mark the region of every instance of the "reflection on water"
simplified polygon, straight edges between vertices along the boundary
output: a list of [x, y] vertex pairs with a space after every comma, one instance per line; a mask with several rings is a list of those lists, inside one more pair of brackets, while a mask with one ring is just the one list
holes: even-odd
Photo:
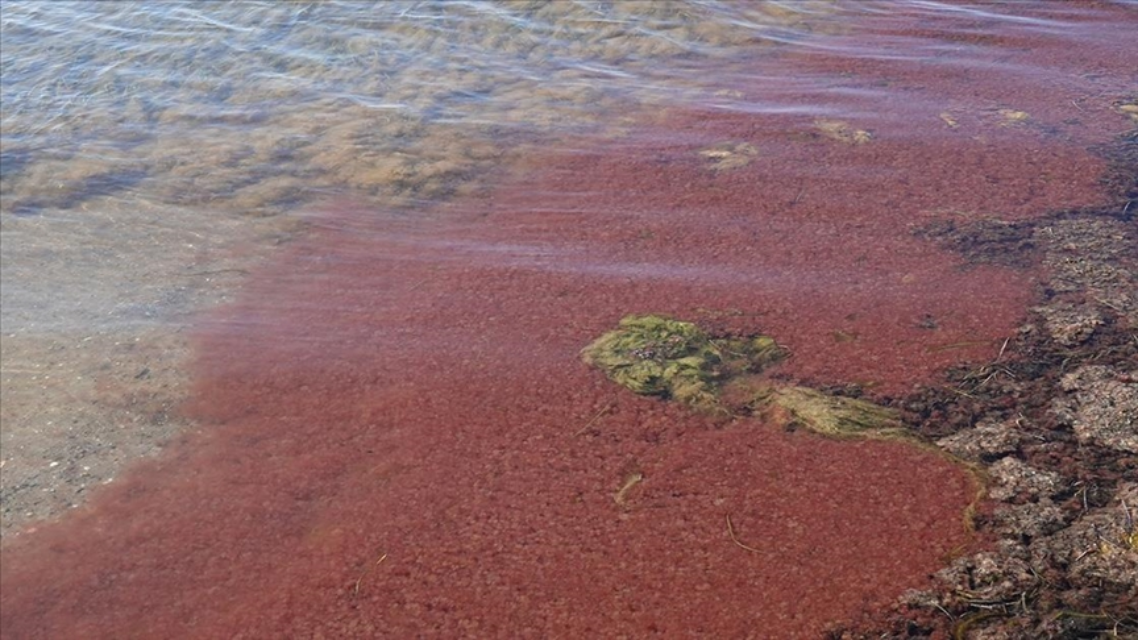
[[368, 3], [10, 3], [4, 16], [4, 148], [17, 168], [4, 184], [11, 211], [29, 214], [42, 207], [69, 206], [112, 189], [132, 189], [144, 200], [229, 207], [244, 212], [276, 211], [327, 190], [390, 198], [430, 199], [453, 192], [465, 180], [497, 163], [510, 136], [535, 130], [568, 130], [605, 120], [609, 126], [617, 104], [668, 101], [708, 87], [689, 70], [692, 60], [722, 57], [754, 43], [800, 40], [834, 11], [827, 2], [744, 6], [735, 3], [463, 2], [408, 2]]
[[[1047, 36], [1073, 41], [1096, 37], [1094, 13], [1075, 4], [1050, 7], [1047, 15], [1029, 16], [1001, 7], [978, 8], [931, 2], [594, 2], [407, 2], [88, 3], [7, 3], [4, 17], [3, 98], [4, 206], [7, 213], [32, 215], [46, 208], [73, 208], [92, 198], [126, 192], [144, 202], [224, 208], [241, 213], [278, 213], [330, 193], [370, 199], [389, 207], [451, 195], [495, 166], [530, 133], [564, 133], [587, 127], [619, 128], [636, 107], [701, 104], [744, 112], [850, 115], [831, 101], [855, 94], [891, 99], [889, 88], [839, 86], [834, 78], [800, 73], [787, 79], [786, 67], [754, 65], [754, 52], [768, 50], [768, 58], [792, 51], [847, 58], [966, 66], [991, 57], [984, 44], [998, 33], [1021, 37]], [[888, 34], [889, 19], [899, 6], [929, 23], [928, 33]], [[885, 29], [872, 40], [846, 34], [849, 19], [862, 15], [878, 16]], [[742, 96], [735, 87], [765, 81], [770, 94]], [[1010, 67], [1008, 71], [1047, 80], [1044, 68]]]

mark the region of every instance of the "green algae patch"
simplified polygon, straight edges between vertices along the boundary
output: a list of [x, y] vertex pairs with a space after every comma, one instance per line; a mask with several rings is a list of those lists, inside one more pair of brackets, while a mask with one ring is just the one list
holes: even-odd
[[581, 352], [586, 363], [603, 371], [611, 380], [640, 395], [653, 395], [674, 399], [694, 408], [714, 412], [730, 410], [720, 401], [719, 389], [724, 382], [740, 375], [758, 372], [784, 358], [786, 352], [771, 338], [763, 335], [746, 338], [712, 338], [695, 324], [655, 315], [632, 316], [622, 319], [617, 329], [604, 334]]
[[865, 439], [901, 442], [933, 454], [959, 467], [967, 476], [971, 484], [973, 497], [962, 514], [962, 523], [969, 535], [975, 531], [974, 521], [976, 510], [987, 493], [988, 480], [985, 472], [980, 466], [962, 459], [924, 439], [906, 427], [893, 410], [865, 400], [833, 395], [805, 387], [788, 385], [768, 385], [753, 389], [753, 396], [747, 407], [751, 413], [786, 427], [799, 427], [825, 437], [839, 439]]
[[756, 414], [773, 414], [777, 422], [803, 427], [821, 435], [837, 438], [916, 439], [916, 435], [906, 429], [894, 411], [871, 402], [853, 398], [831, 395], [807, 387], [784, 385], [772, 385], [757, 389], [749, 408]]
[[606, 333], [582, 350], [582, 358], [587, 364], [603, 371], [610, 379], [635, 393], [677, 400], [696, 409], [738, 416], [755, 416], [788, 428], [801, 428], [826, 437], [848, 439], [902, 440], [956, 459], [907, 428], [895, 411], [866, 400], [830, 394], [810, 388], [770, 379], [764, 372], [787, 357], [788, 352], [769, 336], [714, 337], [693, 323], [656, 315], [630, 315], [621, 320], [617, 329]]
[[899, 441], [933, 453], [959, 466], [972, 482], [975, 497], [962, 514], [964, 527], [972, 533], [975, 509], [986, 493], [987, 480], [982, 470], [927, 441], [906, 427], [897, 412], [867, 400], [829, 394], [821, 391], [770, 379], [763, 372], [789, 355], [771, 336], [714, 337], [693, 323], [656, 315], [631, 315], [621, 319], [618, 328], [604, 334], [580, 352], [585, 363], [604, 372], [608, 378], [635, 393], [676, 400], [698, 411], [735, 416], [752, 416], [785, 428], [800, 428], [828, 438]]

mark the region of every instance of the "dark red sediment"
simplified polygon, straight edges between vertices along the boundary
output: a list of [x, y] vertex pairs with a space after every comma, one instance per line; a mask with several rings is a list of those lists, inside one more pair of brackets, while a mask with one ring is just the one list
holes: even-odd
[[[1034, 272], [992, 265], [970, 267], [913, 232], [944, 216], [1024, 218], [1052, 209], [1097, 203], [1102, 163], [1083, 148], [1103, 139], [1108, 116], [1089, 116], [1084, 129], [982, 125], [1007, 70], [974, 68], [974, 92], [959, 98], [959, 129], [940, 121], [935, 106], [954, 89], [923, 69], [880, 62], [845, 70], [842, 56], [808, 55], [787, 64], [843, 82], [893, 82], [913, 99], [873, 103], [872, 123], [873, 141], [850, 146], [818, 134], [811, 117], [686, 109], [624, 138], [553, 150], [481, 200], [458, 202], [411, 219], [342, 205], [330, 207], [311, 233], [254, 276], [239, 300], [206, 321], [200, 331], [192, 408], [202, 428], [107, 488], [83, 511], [5, 543], [2, 579], [3, 637], [566, 637], [615, 636], [813, 637], [915, 588], [969, 542], [960, 518], [972, 495], [966, 475], [942, 458], [901, 443], [832, 441], [751, 421], [715, 422], [658, 399], [634, 397], [579, 362], [578, 350], [628, 313], [666, 313], [723, 331], [769, 333], [794, 353], [778, 374], [812, 385], [859, 383], [878, 396], [904, 394], [955, 363], [993, 358], [1029, 305]], [[759, 151], [746, 167], [714, 172], [698, 151], [723, 142], [752, 144]], [[1047, 124], [1053, 94], [1006, 94], [1008, 104]], [[1081, 65], [1086, 52], [1072, 52], [1054, 66]]]
[[[706, 632], [738, 635], [757, 628], [808, 636], [919, 581], [965, 540], [959, 513], [969, 496], [967, 481], [951, 464], [900, 444], [832, 442], [748, 422], [717, 425], [659, 400], [634, 397], [581, 365], [576, 352], [627, 309], [673, 307], [690, 284], [652, 287], [618, 278], [508, 264], [539, 259], [540, 250], [504, 245], [500, 224], [367, 223], [370, 212], [344, 212], [336, 228], [317, 232], [270, 276], [260, 280], [203, 337], [197, 394], [208, 422], [182, 449], [112, 488], [93, 510], [29, 537], [5, 575], [6, 626], [16, 636], [32, 635], [23, 620], [50, 636], [226, 636], [246, 630], [252, 636], [360, 633], [519, 636]], [[617, 490], [636, 472], [644, 478], [616, 501]], [[726, 527], [729, 516], [738, 539], [759, 552], [735, 546]]]

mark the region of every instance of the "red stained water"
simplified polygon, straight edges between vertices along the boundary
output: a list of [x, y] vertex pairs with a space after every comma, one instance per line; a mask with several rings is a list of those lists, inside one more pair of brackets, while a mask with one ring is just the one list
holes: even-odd
[[[1056, 208], [1096, 203], [1102, 165], [1063, 129], [982, 126], [992, 91], [1009, 86], [1006, 69], [971, 69], [974, 92], [960, 98], [958, 80], [884, 60], [842, 69], [843, 56], [808, 55], [779, 63], [854, 85], [890, 82], [911, 99], [861, 104], [858, 91], [837, 109], [846, 114], [873, 107], [873, 114], [850, 124], [875, 131], [871, 144], [848, 146], [812, 134], [812, 116], [743, 114], [698, 108], [667, 113], [659, 123], [612, 142], [577, 141], [569, 151], [551, 151], [481, 200], [458, 203], [417, 218], [392, 217], [339, 204], [329, 209], [317, 229], [256, 275], [239, 301], [212, 317], [200, 330], [193, 407], [202, 429], [103, 492], [88, 510], [6, 544], [2, 578], [4, 637], [616, 637], [620, 636], [809, 637], [917, 586], [966, 540], [959, 517], [971, 494], [966, 478], [952, 464], [899, 443], [834, 442], [749, 421], [715, 423], [657, 399], [633, 397], [579, 362], [578, 350], [628, 313], [665, 312], [720, 330], [771, 333], [794, 352], [779, 374], [813, 384], [863, 382], [882, 394], [901, 394], [957, 362], [990, 358], [1023, 317], [1034, 274], [993, 266], [971, 268], [912, 234], [914, 227], [945, 216], [1023, 218]], [[752, 143], [760, 152], [750, 165], [733, 171], [711, 172], [697, 151], [723, 141]], [[999, 98], [1045, 122], [1057, 96], [1022, 90]], [[936, 118], [945, 96], [957, 96], [961, 127], [951, 130]], [[1054, 64], [1085, 65], [1080, 51]], [[643, 481], [614, 498], [633, 473]], [[739, 93], [761, 92], [740, 80]]]
[[[652, 287], [588, 273], [522, 266], [542, 253], [480, 236], [501, 234], [499, 223], [370, 225], [362, 212], [341, 212], [335, 228], [317, 233], [256, 283], [202, 338], [197, 413], [209, 422], [173, 455], [139, 470], [65, 527], [37, 533], [5, 571], [6, 624], [13, 636], [181, 637], [350, 635], [534, 637], [703, 633], [740, 636], [757, 629], [805, 636], [915, 585], [964, 539], [959, 517], [970, 493], [965, 479], [949, 463], [898, 444], [833, 442], [745, 421], [719, 426], [659, 400], [633, 397], [580, 364], [576, 352], [624, 311], [681, 298], [688, 284]], [[618, 505], [613, 496], [632, 472], [644, 475]], [[726, 528], [729, 516], [740, 539], [758, 553], [735, 546]]]

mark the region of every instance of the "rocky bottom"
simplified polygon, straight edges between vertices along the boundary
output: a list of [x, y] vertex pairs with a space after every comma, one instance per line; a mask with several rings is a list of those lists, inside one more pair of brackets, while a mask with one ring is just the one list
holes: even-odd
[[[1025, 267], [1042, 265], [1046, 276], [1028, 320], [991, 363], [950, 371], [944, 384], [890, 403], [905, 415], [908, 424], [956, 456], [982, 465], [989, 477], [988, 500], [975, 519], [982, 548], [936, 574], [933, 589], [908, 593], [888, 611], [831, 632], [830, 638], [1077, 638], [1138, 637], [1138, 402], [1138, 264], [1133, 174], [1123, 185], [1122, 204], [1116, 208], [1060, 212], [1028, 223], [987, 222], [960, 227], [949, 224], [921, 231], [967, 256], [971, 262], [997, 262]], [[1130, 135], [1111, 151], [1117, 160], [1133, 159], [1135, 136]]]

